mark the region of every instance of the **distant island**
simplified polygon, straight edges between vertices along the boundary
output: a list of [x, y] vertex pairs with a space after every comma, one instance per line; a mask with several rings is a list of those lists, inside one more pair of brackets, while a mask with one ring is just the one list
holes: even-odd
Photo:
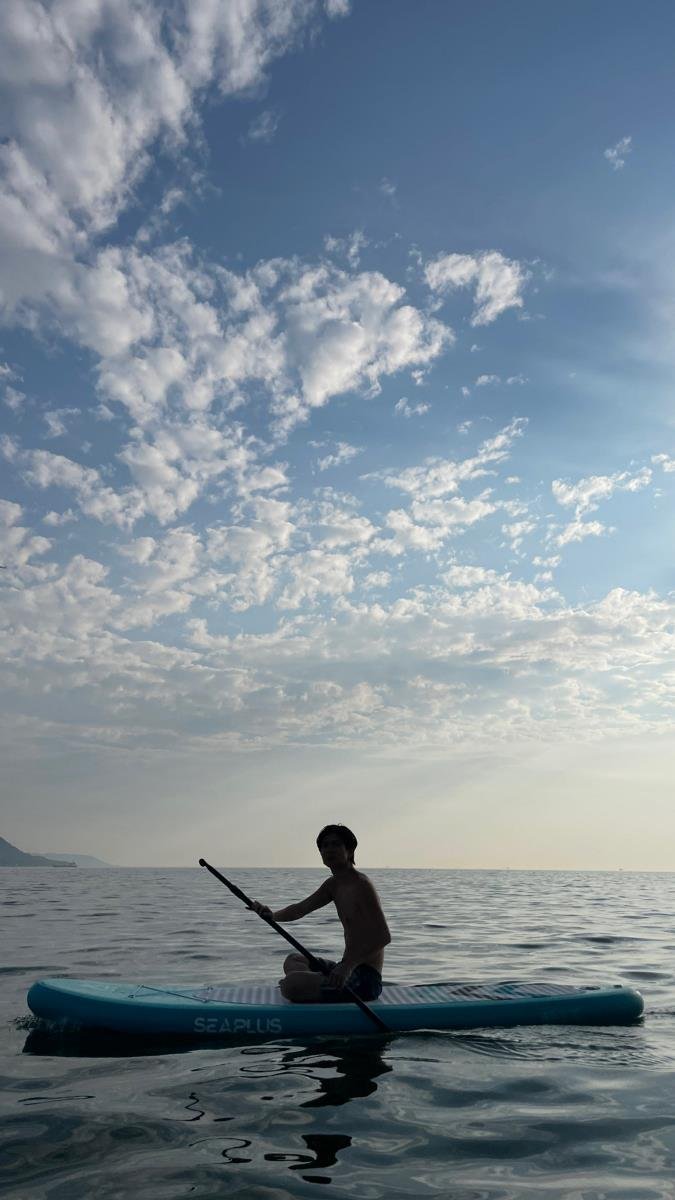
[[73, 858], [55, 860], [41, 855], [31, 854], [20, 850], [0, 836], [0, 866], [13, 867], [76, 867], [76, 863]]
[[59, 862], [74, 862], [78, 867], [93, 868], [111, 868], [111, 864], [92, 855], [73, 853], [63, 854], [65, 853], [45, 852], [45, 858]]

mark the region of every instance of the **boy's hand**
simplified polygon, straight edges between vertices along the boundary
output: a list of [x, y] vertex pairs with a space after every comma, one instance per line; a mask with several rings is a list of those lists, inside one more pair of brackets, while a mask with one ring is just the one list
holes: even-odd
[[352, 972], [352, 968], [340, 961], [333, 969], [327, 980], [327, 985], [332, 988], [341, 989], [345, 984]]
[[251, 910], [255, 911], [259, 915], [267, 919], [273, 919], [273, 911], [267, 906], [262, 904], [256, 900], [253, 900], [250, 906]]

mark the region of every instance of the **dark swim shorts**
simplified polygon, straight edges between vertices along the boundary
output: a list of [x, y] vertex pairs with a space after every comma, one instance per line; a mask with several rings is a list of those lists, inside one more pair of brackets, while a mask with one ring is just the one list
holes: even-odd
[[[382, 990], [382, 978], [379, 971], [370, 964], [363, 963], [356, 966], [348, 978], [345, 986], [350, 988], [359, 998], [365, 1001], [372, 1001], [378, 998]], [[344, 1002], [349, 1002], [350, 997], [342, 988], [331, 988], [325, 983], [321, 986], [320, 1001], [333, 1003]], [[323, 964], [331, 970], [338, 964], [331, 960], [319, 959]]]

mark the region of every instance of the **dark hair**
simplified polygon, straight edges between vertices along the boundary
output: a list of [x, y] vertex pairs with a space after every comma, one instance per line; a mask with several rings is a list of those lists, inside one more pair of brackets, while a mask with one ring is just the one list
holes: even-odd
[[354, 853], [358, 844], [357, 839], [353, 832], [346, 826], [338, 823], [326, 825], [320, 832], [316, 840], [317, 848], [321, 849], [321, 844], [325, 837], [332, 834], [338, 837], [348, 852], [352, 863], [354, 862]]

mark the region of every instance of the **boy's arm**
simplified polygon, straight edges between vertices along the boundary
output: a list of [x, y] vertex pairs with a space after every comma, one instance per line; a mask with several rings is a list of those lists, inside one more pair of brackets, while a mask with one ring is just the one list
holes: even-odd
[[316, 891], [304, 900], [287, 906], [274, 912], [269, 908], [254, 901], [251, 907], [262, 916], [268, 916], [278, 922], [290, 922], [300, 919], [309, 913], [327, 904], [333, 900], [332, 878], [326, 880]]

